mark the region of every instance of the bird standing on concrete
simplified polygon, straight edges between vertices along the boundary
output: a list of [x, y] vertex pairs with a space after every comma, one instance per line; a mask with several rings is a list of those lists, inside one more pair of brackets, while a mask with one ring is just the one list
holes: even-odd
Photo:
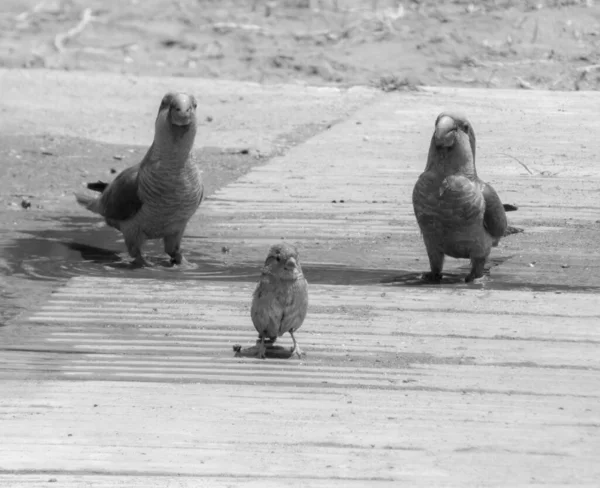
[[261, 278], [254, 292], [251, 310], [251, 317], [259, 336], [257, 357], [265, 358], [266, 349], [265, 339], [272, 343], [286, 332], [290, 333], [294, 344], [290, 354], [300, 357], [302, 353], [293, 333], [301, 327], [307, 313], [308, 303], [308, 284], [303, 275], [297, 250], [284, 242], [271, 247], [262, 270]]
[[475, 165], [476, 141], [472, 126], [464, 116], [443, 112], [436, 119], [434, 133], [432, 137], [425, 172], [421, 174], [413, 190], [413, 207], [427, 251], [431, 272], [423, 274], [423, 280], [435, 282], [441, 280], [445, 255], [457, 258], [471, 259], [471, 270], [464, 281], [470, 282], [483, 276], [485, 262], [491, 251], [507, 231], [507, 221], [504, 207], [493, 187], [478, 178]]
[[204, 190], [199, 169], [191, 155], [197, 128], [196, 113], [197, 102], [193, 96], [180, 93], [168, 93], [163, 98], [156, 118], [154, 141], [141, 162], [124, 170], [109, 184], [101, 182], [88, 184], [88, 188], [102, 192], [102, 196], [95, 198], [80, 194], [75, 195], [79, 204], [105, 218], [107, 224], [123, 232], [129, 254], [134, 258], [134, 265], [140, 266], [149, 265], [142, 253], [143, 243], [148, 239], [163, 239], [165, 252], [170, 256], [172, 265], [185, 262], [180, 249], [181, 240], [187, 224], [202, 202]]

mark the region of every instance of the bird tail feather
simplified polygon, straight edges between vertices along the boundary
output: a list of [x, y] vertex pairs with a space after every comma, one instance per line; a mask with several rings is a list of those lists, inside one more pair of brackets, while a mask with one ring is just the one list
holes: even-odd
[[80, 193], [75, 193], [75, 197], [78, 204], [91, 211], [100, 214], [100, 198], [91, 197]]
[[97, 182], [93, 182], [87, 183], [87, 188], [94, 191], [101, 193], [108, 187], [108, 183], [98, 180]]

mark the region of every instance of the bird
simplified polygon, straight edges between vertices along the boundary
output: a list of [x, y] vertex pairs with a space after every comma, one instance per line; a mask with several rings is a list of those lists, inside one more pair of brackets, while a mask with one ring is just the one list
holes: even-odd
[[497, 246], [502, 236], [522, 230], [512, 231], [507, 225], [506, 211], [517, 210], [515, 206], [503, 205], [494, 187], [478, 178], [475, 164], [476, 140], [473, 126], [463, 114], [442, 111], [437, 117], [431, 141], [425, 170], [419, 177], [414, 187], [412, 197], [414, 211], [423, 239], [429, 259], [430, 271], [421, 275], [424, 281], [437, 282], [441, 280], [445, 256], [470, 259], [472, 268], [464, 280], [468, 283], [483, 277], [485, 263], [493, 247]]
[[286, 243], [279, 243], [270, 247], [269, 251], [262, 270], [260, 279], [253, 294], [251, 309], [251, 317], [254, 325], [259, 335], [257, 356], [264, 360], [266, 353], [266, 342], [271, 344], [288, 331], [293, 341], [290, 358], [295, 355], [301, 358], [302, 352], [294, 335], [304, 322], [308, 307], [308, 284], [303, 274], [296, 248]]
[[155, 122], [155, 132], [153, 142], [141, 162], [125, 169], [110, 183], [100, 182], [88, 183], [87, 188], [102, 193], [98, 198], [75, 192], [76, 201], [87, 209], [104, 217], [106, 223], [122, 233], [134, 266], [151, 266], [142, 253], [144, 241], [151, 239], [163, 239], [165, 252], [170, 256], [171, 265], [187, 264], [181, 250], [181, 240], [188, 222], [197, 210], [204, 198], [204, 187], [200, 172], [192, 153], [197, 127], [196, 115], [197, 101], [191, 94], [168, 92], [162, 99]]

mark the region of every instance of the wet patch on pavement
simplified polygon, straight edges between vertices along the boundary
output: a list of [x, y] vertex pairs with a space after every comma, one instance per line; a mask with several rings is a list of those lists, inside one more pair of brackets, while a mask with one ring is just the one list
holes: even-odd
[[[130, 266], [131, 258], [127, 255], [121, 233], [103, 224], [101, 219], [94, 217], [65, 217], [43, 229], [23, 230], [18, 237], [6, 243], [4, 249], [5, 274], [14, 275], [31, 280], [62, 281], [78, 275], [138, 278], [150, 278], [166, 280], [216, 280], [246, 282], [256, 282], [263, 262], [222, 262], [199, 250], [202, 245], [202, 237], [186, 237], [184, 253], [190, 264], [184, 267], [172, 266], [162, 248], [162, 242], [158, 240], [148, 241], [145, 250], [148, 260], [154, 265], [149, 268], [135, 269]], [[303, 265], [304, 272], [310, 283], [336, 285], [365, 285], [386, 284], [390, 286], [423, 287], [437, 288], [449, 286], [458, 289], [494, 289], [501, 290], [514, 289], [540, 291], [596, 291], [598, 287], [523, 282], [502, 271], [501, 265], [513, 256], [492, 258], [488, 264], [493, 270], [493, 276], [488, 275], [472, 284], [463, 283], [470, 264], [465, 260], [462, 267], [445, 273], [442, 282], [438, 284], [427, 283], [421, 280], [421, 272], [409, 269], [383, 269], [333, 265], [323, 265], [307, 262]]]

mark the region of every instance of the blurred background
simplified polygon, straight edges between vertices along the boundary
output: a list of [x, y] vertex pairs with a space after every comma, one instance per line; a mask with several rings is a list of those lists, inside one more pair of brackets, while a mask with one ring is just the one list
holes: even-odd
[[0, 19], [0, 66], [14, 68], [46, 68], [64, 70], [92, 70], [147, 75], [182, 76], [254, 81], [264, 83], [305, 83], [313, 85], [372, 85], [387, 91], [411, 89], [419, 84], [503, 88], [566, 90], [597, 90], [600, 84], [600, 10], [593, 0], [487, 0], [476, 2], [457, 0], [436, 1], [416, 0], [211, 0], [2, 0]]

